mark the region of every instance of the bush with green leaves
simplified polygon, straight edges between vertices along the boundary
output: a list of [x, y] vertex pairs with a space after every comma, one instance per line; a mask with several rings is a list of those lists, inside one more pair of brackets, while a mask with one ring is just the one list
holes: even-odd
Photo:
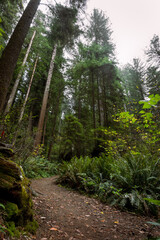
[[158, 199], [160, 196], [160, 160], [155, 159], [150, 155], [146, 156], [141, 154], [136, 155], [126, 154], [125, 157], [111, 157], [104, 155], [98, 158], [83, 157], [79, 158], [73, 158], [70, 163], [64, 162], [61, 167], [61, 175], [58, 181], [59, 183], [66, 184], [79, 190], [83, 190], [90, 194], [94, 194], [104, 202], [115, 204], [123, 208], [126, 208], [130, 210], [150, 214], [156, 214], [156, 207], [149, 203], [144, 200], [144, 198], [151, 198]]
[[36, 178], [49, 177], [57, 174], [58, 172], [58, 166], [59, 166], [57, 162], [51, 162], [49, 161], [45, 158], [41, 156], [32, 156], [28, 158], [22, 163], [22, 167], [24, 171], [26, 176], [29, 178]]
[[[70, 162], [63, 162], [63, 164], [61, 164], [60, 171], [60, 176], [59, 181], [62, 183], [66, 183], [73, 186], [83, 188], [85, 185], [85, 176], [93, 179], [97, 179], [97, 181], [101, 181], [101, 180], [109, 177], [111, 166], [110, 168], [110, 163], [112, 160], [112, 158], [107, 158], [104, 154], [102, 157], [96, 158], [98, 157], [93, 158], [87, 157], [89, 156], [77, 158], [77, 157], [72, 158]], [[82, 183], [83, 181], [83, 185], [82, 187]]]

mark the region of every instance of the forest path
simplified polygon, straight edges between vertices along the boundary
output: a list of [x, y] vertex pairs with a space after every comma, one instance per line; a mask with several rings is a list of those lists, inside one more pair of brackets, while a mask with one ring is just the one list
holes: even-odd
[[112, 207], [103, 204], [96, 200], [56, 185], [56, 177], [52, 177], [37, 180], [33, 180], [31, 186], [34, 191], [42, 193], [37, 196], [39, 197], [33, 197], [36, 218], [39, 224], [36, 236], [31, 239], [44, 240], [112, 240], [116, 239], [121, 240], [138, 240], [147, 239], [147, 236], [151, 234], [156, 235], [160, 235], [160, 231], [151, 228], [151, 226], [146, 224], [146, 221], [151, 220], [147, 218], [124, 212], [119, 211]]

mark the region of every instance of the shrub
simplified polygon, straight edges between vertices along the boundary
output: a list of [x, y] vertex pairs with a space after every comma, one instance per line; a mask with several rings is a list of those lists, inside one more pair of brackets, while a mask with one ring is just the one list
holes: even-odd
[[24, 171], [26, 176], [29, 178], [35, 178], [48, 177], [57, 174], [58, 170], [58, 163], [49, 161], [43, 157], [39, 156], [33, 157], [33, 156], [28, 158], [22, 163], [22, 167]]
[[143, 199], [146, 198], [151, 198], [158, 199], [160, 196], [160, 167], [159, 160], [155, 160], [152, 156], [140, 154], [136, 155], [126, 154], [124, 158], [120, 157], [115, 158], [111, 157], [107, 157], [104, 155], [98, 158], [83, 157], [79, 158], [73, 158], [70, 163], [64, 162], [61, 167], [61, 174], [58, 182], [63, 184], [67, 184], [72, 187], [86, 191], [88, 193], [96, 195], [104, 202], [108, 202], [114, 205], [115, 204], [123, 208], [131, 210], [149, 214], [150, 213], [156, 214], [156, 207]]

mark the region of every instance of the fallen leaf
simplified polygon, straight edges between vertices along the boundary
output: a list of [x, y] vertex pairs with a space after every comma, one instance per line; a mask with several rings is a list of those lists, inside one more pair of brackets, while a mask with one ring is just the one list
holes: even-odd
[[114, 223], [119, 224], [119, 221], [115, 221]]
[[101, 220], [101, 222], [105, 222], [105, 220]]
[[54, 228], [50, 228], [51, 231], [58, 231], [58, 229], [53, 227]]

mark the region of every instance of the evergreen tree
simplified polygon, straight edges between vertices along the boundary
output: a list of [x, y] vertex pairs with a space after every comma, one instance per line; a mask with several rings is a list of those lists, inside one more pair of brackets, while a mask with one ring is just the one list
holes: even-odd
[[78, 13], [76, 9], [72, 8], [65, 7], [59, 4], [52, 10], [55, 17], [53, 19], [51, 23], [51, 29], [50, 38], [51, 38], [54, 45], [54, 47], [50, 64], [45, 90], [44, 94], [43, 99], [40, 116], [38, 126], [38, 128], [35, 140], [35, 147], [36, 147], [41, 143], [42, 133], [44, 122], [45, 115], [48, 99], [50, 86], [53, 72], [54, 62], [56, 55], [57, 48], [58, 46], [63, 49], [65, 45], [71, 46], [72, 43], [73, 45], [74, 38], [78, 36], [79, 34], [79, 29], [77, 24], [76, 26], [77, 17], [77, 13]]
[[[112, 114], [122, 105], [123, 93], [119, 76], [118, 78], [117, 70], [115, 64], [111, 59], [114, 59], [114, 47], [111, 41], [111, 31], [108, 25], [108, 19], [102, 13], [95, 9], [91, 17], [91, 21], [87, 31], [86, 38], [89, 44], [79, 44], [78, 52], [76, 57], [73, 63], [74, 66], [72, 71], [73, 81], [75, 91], [74, 96], [74, 109], [78, 110], [77, 116], [80, 117], [82, 112], [83, 107], [90, 109], [89, 113], [91, 114], [92, 118], [92, 126], [94, 129], [99, 126], [108, 126], [112, 120], [111, 119]], [[88, 104], [88, 108], [84, 103], [83, 105], [84, 99], [87, 99], [86, 104]]]
[[134, 109], [135, 108], [139, 106], [138, 102], [141, 100], [144, 100], [146, 92], [144, 81], [145, 77], [145, 69], [143, 63], [139, 60], [141, 59], [133, 59], [133, 63], [131, 64], [127, 64], [124, 68], [121, 73], [124, 81], [125, 94], [126, 94], [128, 104], [128, 110]]
[[148, 58], [149, 66], [147, 70], [147, 75], [146, 82], [148, 89], [148, 91], [152, 94], [160, 94], [160, 66], [159, 68], [160, 60], [160, 42], [159, 37], [158, 35], [154, 35], [150, 42], [150, 44], [149, 48], [146, 52], [147, 58]]
[[[30, 1], [25, 10], [16, 27], [5, 49], [4, 50], [0, 60], [0, 113], [3, 110], [8, 89], [9, 86], [11, 81], [18, 57], [20, 53], [24, 40], [28, 32], [31, 23], [35, 14], [40, 3], [40, 0], [30, 0]], [[78, 3], [78, 7], [84, 5], [86, 1], [84, 0], [73, 0], [75, 1], [70, 1], [71, 3], [72, 4], [76, 6]]]
[[146, 52], [146, 54], [148, 58], [148, 62], [149, 62], [154, 65], [159, 66], [160, 60], [160, 42], [159, 37], [158, 35], [154, 35], [150, 42], [150, 44], [149, 48]]
[[160, 96], [160, 72], [159, 67], [153, 66], [149, 66], [151, 67], [148, 67], [146, 75], [147, 75], [146, 79], [146, 83], [148, 91], [151, 94], [159, 94]]

